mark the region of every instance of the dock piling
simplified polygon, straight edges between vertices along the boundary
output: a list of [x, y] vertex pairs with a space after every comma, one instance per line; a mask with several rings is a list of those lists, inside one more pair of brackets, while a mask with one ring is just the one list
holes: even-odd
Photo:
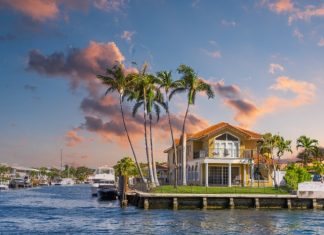
[[178, 202], [177, 198], [173, 198], [173, 210], [177, 210], [178, 208]]

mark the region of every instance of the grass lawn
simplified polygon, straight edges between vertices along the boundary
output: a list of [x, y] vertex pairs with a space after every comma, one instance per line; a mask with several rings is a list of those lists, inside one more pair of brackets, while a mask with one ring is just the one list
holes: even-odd
[[163, 185], [165, 186], [160, 186], [155, 188], [150, 191], [153, 193], [184, 193], [205, 194], [207, 193], [212, 194], [227, 194], [231, 193], [236, 194], [234, 193], [241, 194], [289, 194], [287, 188], [279, 188], [277, 189], [273, 187], [265, 187], [261, 188], [253, 187], [255, 188], [247, 187], [215, 187], [193, 186], [179, 186], [176, 188], [173, 187], [173, 185]]

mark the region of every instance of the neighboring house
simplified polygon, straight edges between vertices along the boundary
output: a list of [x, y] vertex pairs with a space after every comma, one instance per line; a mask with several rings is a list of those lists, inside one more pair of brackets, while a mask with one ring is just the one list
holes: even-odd
[[37, 169], [27, 167], [15, 166], [11, 166], [11, 177], [22, 177], [22, 178], [26, 176], [30, 176], [31, 174], [31, 172], [35, 172], [38, 176], [39, 174], [39, 170]]
[[[230, 186], [234, 185], [247, 186], [272, 186], [271, 172], [268, 169], [259, 159], [258, 152], [258, 143], [261, 139], [261, 135], [257, 133], [234, 126], [227, 123], [222, 122], [195, 133], [186, 135], [186, 152], [185, 167], [182, 166], [182, 148], [180, 140], [176, 141], [178, 157], [178, 180], [179, 184], [183, 184], [183, 176], [186, 176], [187, 184], [210, 186]], [[163, 151], [168, 154], [169, 180], [171, 184], [174, 182], [175, 167], [175, 160], [173, 146]]]
[[167, 179], [169, 178], [168, 175], [169, 172], [168, 163], [158, 163], [156, 164], [156, 168], [158, 179], [160, 184], [163, 185], [168, 184], [169, 180]]

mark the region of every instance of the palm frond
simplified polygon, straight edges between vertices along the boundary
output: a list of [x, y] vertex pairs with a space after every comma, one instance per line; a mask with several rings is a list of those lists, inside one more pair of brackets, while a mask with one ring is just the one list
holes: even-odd
[[135, 117], [137, 113], [139, 108], [143, 105], [144, 102], [140, 101], [142, 102], [136, 102], [134, 106], [133, 105], [132, 116]]
[[171, 91], [169, 96], [169, 100], [171, 100], [174, 95], [177, 94], [182, 93], [186, 91], [186, 88], [182, 87], [178, 87], [180, 88], [177, 88]]

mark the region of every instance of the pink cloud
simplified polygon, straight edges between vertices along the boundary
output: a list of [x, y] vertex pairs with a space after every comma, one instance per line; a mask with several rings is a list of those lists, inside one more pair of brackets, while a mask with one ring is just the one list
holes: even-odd
[[78, 135], [77, 131], [73, 130], [68, 131], [65, 135], [66, 141], [66, 145], [69, 147], [74, 147], [79, 144], [83, 142], [84, 142], [85, 139], [81, 136]]
[[43, 21], [56, 18], [59, 12], [59, 9], [56, 1], [44, 0], [25, 0], [21, 1], [19, 0], [3, 0], [0, 4], [11, 8], [28, 16], [37, 21]]
[[[285, 76], [280, 76], [272, 86], [270, 86], [270, 90], [287, 93], [288, 91], [294, 95], [292, 98], [286, 98], [278, 96], [273, 95], [266, 98], [259, 103], [254, 102], [251, 100], [242, 97], [245, 95], [238, 89], [235, 89], [235, 93], [233, 93], [234, 86], [226, 86], [218, 82], [212, 84], [216, 91], [223, 99], [224, 104], [229, 107], [235, 111], [234, 118], [239, 124], [241, 126], [246, 127], [250, 127], [255, 123], [257, 119], [267, 114], [274, 113], [278, 111], [283, 109], [287, 109], [299, 107], [303, 105], [309, 104], [313, 102], [315, 98], [316, 88], [314, 84], [305, 81], [301, 81], [295, 80]], [[220, 90], [219, 86], [223, 86], [221, 90]]]
[[277, 1], [270, 3], [269, 4], [269, 8], [273, 11], [277, 12], [278, 13], [287, 12], [291, 12], [294, 8], [293, 2], [290, 0], [277, 0]]
[[321, 38], [318, 43], [317, 45], [321, 47], [324, 47], [324, 38]]
[[[4, 6], [8, 8], [12, 9], [25, 15], [33, 19], [33, 20], [43, 22], [47, 20], [52, 20], [56, 18], [60, 15], [60, 7], [69, 10], [88, 10], [92, 6], [100, 10], [107, 11], [115, 11], [119, 10], [124, 6], [125, 2], [124, 0], [62, 0], [3, 0], [0, 2], [0, 6]], [[65, 18], [69, 16], [66, 15]]]
[[123, 62], [125, 58], [117, 46], [114, 42], [101, 43], [99, 42], [91, 41], [85, 49], [74, 48], [68, 51], [68, 53], [60, 52], [55, 52], [49, 55], [45, 55], [41, 52], [37, 50], [30, 50], [28, 57], [28, 63], [27, 70], [36, 72], [40, 74], [52, 77], [63, 77], [69, 81], [72, 89], [75, 89], [82, 85], [82, 86], [86, 87], [91, 95], [96, 95], [102, 86], [100, 82], [96, 77], [96, 74], [100, 74], [108, 67], [112, 67], [114, 64]]

